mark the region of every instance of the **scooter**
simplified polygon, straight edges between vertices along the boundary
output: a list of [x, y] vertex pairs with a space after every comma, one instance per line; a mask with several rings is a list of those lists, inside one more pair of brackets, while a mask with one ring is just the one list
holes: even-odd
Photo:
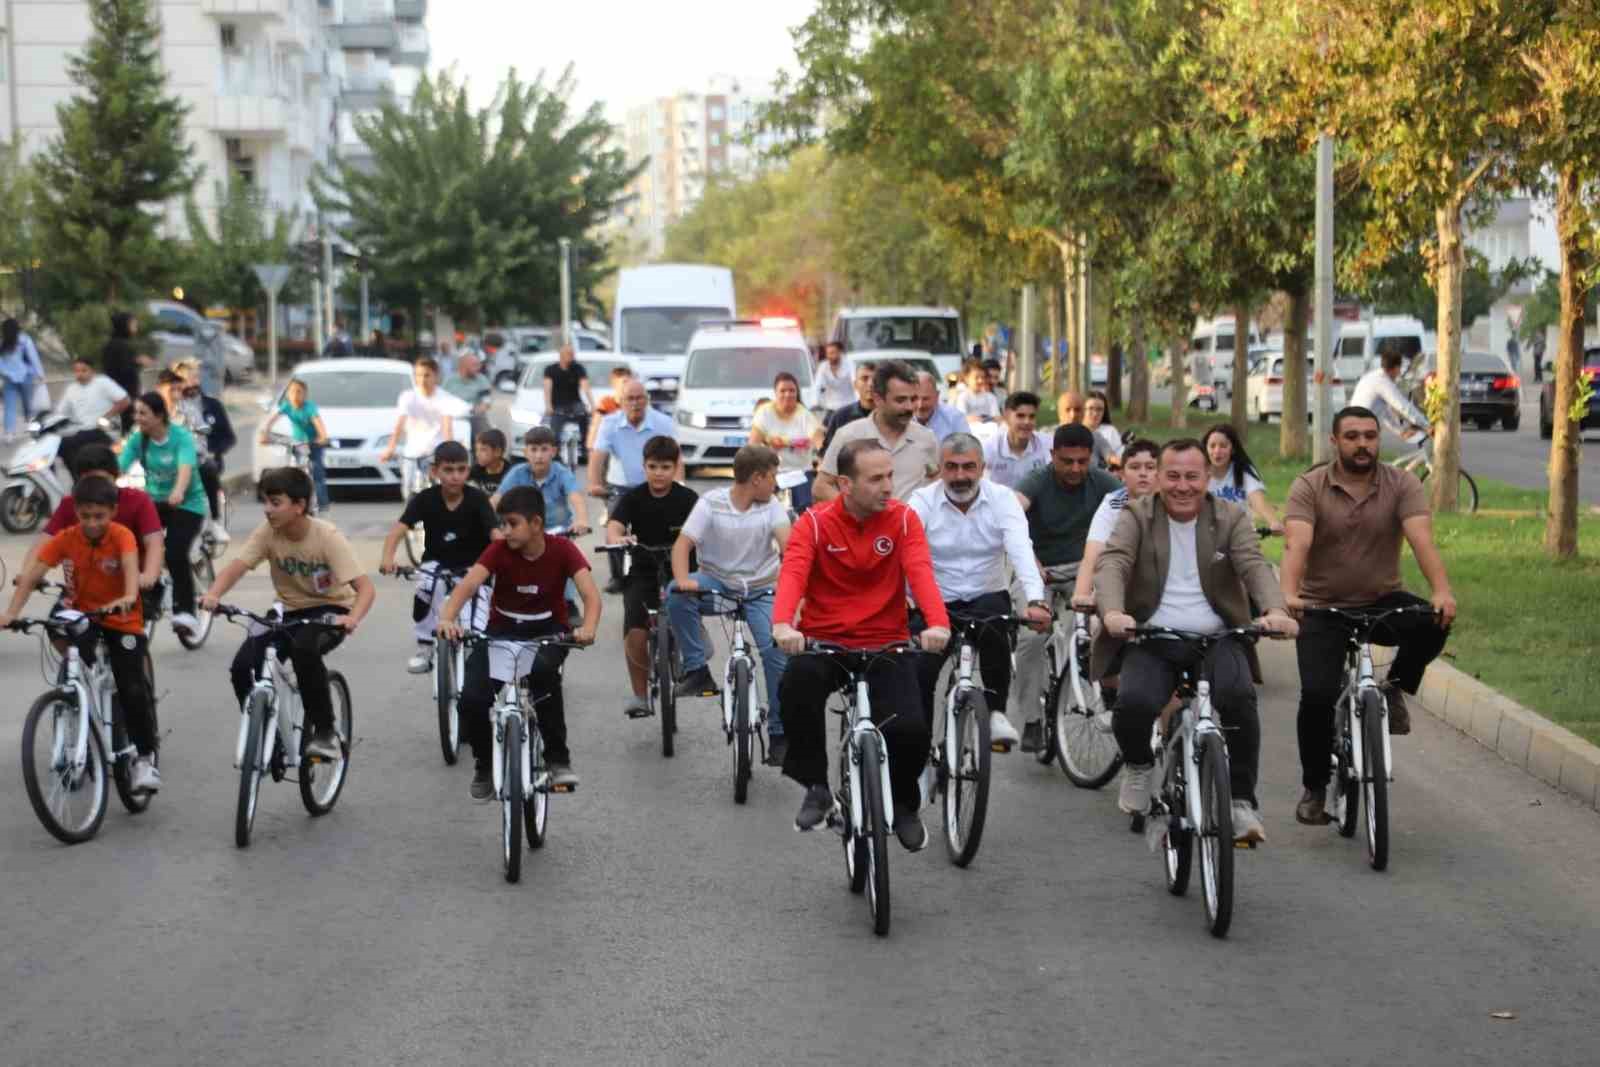
[[65, 428], [70, 421], [67, 415], [47, 413], [30, 422], [27, 429], [34, 440], [19, 448], [6, 467], [6, 483], [0, 489], [0, 525], [11, 534], [31, 533], [54, 511], [69, 492], [68, 484], [58, 474], [56, 466]]

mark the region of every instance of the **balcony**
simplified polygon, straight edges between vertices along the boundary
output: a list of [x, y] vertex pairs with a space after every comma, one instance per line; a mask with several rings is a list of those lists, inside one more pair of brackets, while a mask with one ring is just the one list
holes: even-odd
[[280, 19], [291, 13], [295, 0], [201, 0], [200, 7], [203, 14], [232, 21], [246, 21], [254, 19]]
[[353, 73], [347, 76], [340, 94], [340, 103], [344, 109], [352, 111], [364, 111], [375, 110], [394, 99], [394, 86], [387, 73]]
[[285, 137], [290, 121], [287, 101], [279, 97], [263, 94], [227, 94], [214, 97], [211, 130], [231, 136], [264, 139], [281, 139]]
[[420, 21], [425, 19], [428, 7], [426, 0], [395, 0], [394, 11], [396, 17], [403, 20]]
[[405, 65], [424, 67], [428, 64], [430, 49], [429, 36], [426, 28], [420, 25], [405, 25], [400, 28], [398, 45], [394, 52], [394, 61]]
[[400, 42], [400, 26], [392, 20], [368, 22], [348, 22], [331, 25], [329, 30], [334, 40], [344, 49], [383, 51], [392, 51]]

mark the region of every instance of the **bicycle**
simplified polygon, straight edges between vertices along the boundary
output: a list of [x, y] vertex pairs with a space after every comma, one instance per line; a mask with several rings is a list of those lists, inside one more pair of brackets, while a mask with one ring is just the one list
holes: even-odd
[[507, 883], [517, 883], [521, 875], [522, 838], [525, 831], [530, 849], [539, 849], [545, 843], [548, 826], [548, 797], [553, 792], [572, 792], [573, 786], [553, 786], [544, 759], [544, 744], [538, 725], [536, 706], [516, 665], [530, 651], [536, 656], [542, 647], [584, 648], [561, 635], [528, 639], [493, 638], [479, 631], [468, 631], [462, 644], [508, 647], [513, 651], [513, 676], [520, 680], [501, 683], [490, 712], [493, 744], [492, 763], [495, 793], [501, 806], [503, 864]]
[[[1113, 779], [1124, 762], [1112, 731], [1112, 714], [1105, 704], [1099, 683], [1090, 676], [1092, 638], [1088, 627], [1092, 612], [1073, 610], [1073, 623], [1070, 638], [1061, 616], [1053, 610], [1052, 634], [1046, 648], [1046, 670], [1051, 682], [1042, 698], [1041, 712], [1044, 723], [1044, 737], [1037, 757], [1042, 764], [1057, 762], [1068, 779], [1079, 788], [1098, 789]], [[1054, 604], [1070, 598], [1071, 584], [1051, 583], [1050, 590]]]
[[649, 668], [647, 686], [647, 707], [641, 711], [629, 711], [629, 718], [646, 718], [659, 713], [662, 738], [662, 756], [671, 758], [674, 754], [674, 736], [677, 732], [675, 684], [681, 677], [681, 652], [665, 618], [666, 586], [671, 577], [670, 558], [672, 546], [653, 546], [636, 544], [598, 545], [599, 551], [611, 553], [626, 553], [631, 549], [641, 550], [653, 557], [656, 565], [657, 607], [648, 610], [647, 649]]
[[570, 410], [552, 412], [546, 419], [546, 425], [558, 436], [557, 457], [569, 470], [576, 471], [579, 467], [583, 450], [580, 423], [580, 415]]
[[851, 893], [866, 893], [875, 934], [886, 937], [890, 929], [891, 907], [887, 839], [895, 817], [884, 738], [872, 718], [867, 673], [873, 663], [884, 655], [921, 654], [918, 645], [903, 642], [874, 649], [856, 649], [807, 639], [804, 654], [834, 659], [849, 677], [839, 688], [845, 699], [841, 712], [840, 783], [836, 796], [836, 809], [828, 824], [842, 836], [847, 878]]
[[977, 642], [982, 631], [991, 627], [1005, 627], [1010, 638], [1027, 621], [1009, 613], [989, 616], [950, 616], [952, 638], [946, 652], [955, 666], [946, 686], [942, 717], [935, 723], [930, 761], [933, 788], [924, 792], [942, 798], [946, 846], [950, 861], [960, 868], [968, 866], [977, 853], [984, 827], [989, 790], [992, 744], [986, 690], [975, 682], [974, 671], [978, 658]]
[[1349, 624], [1346, 657], [1347, 683], [1336, 703], [1332, 770], [1334, 786], [1328, 811], [1341, 836], [1348, 838], [1355, 835], [1360, 807], [1365, 807], [1366, 846], [1369, 864], [1376, 871], [1386, 870], [1389, 856], [1389, 785], [1394, 779], [1387, 702], [1374, 677], [1370, 638], [1373, 630], [1391, 616], [1409, 614], [1434, 615], [1431, 606], [1407, 605], [1381, 611], [1319, 607], [1305, 607], [1305, 614], [1325, 617]]
[[[294, 771], [304, 807], [313, 818], [331, 812], [347, 779], [349, 755], [353, 744], [353, 712], [349, 686], [342, 673], [332, 669], [328, 673], [333, 725], [341, 755], [332, 762], [306, 753], [310, 735], [303, 728], [303, 706], [292, 664], [280, 658], [275, 644], [269, 641], [253, 687], [243, 701], [234, 765], [240, 772], [234, 839], [238, 848], [248, 847], [256, 813], [262, 775], [280, 783]], [[224, 604], [217, 607], [217, 614], [232, 621], [243, 620], [277, 633], [305, 626], [336, 628], [334, 623], [308, 619], [284, 622], [281, 604], [275, 604], [267, 616]]]
[[[25, 715], [22, 734], [23, 781], [35, 814], [50, 834], [67, 845], [85, 842], [97, 834], [107, 807], [106, 770], [109, 762], [112, 780], [122, 804], [131, 815], [144, 812], [151, 802], [151, 793], [131, 790], [132, 765], [137, 756], [124, 727], [121, 707], [107, 653], [105, 631], [95, 624], [106, 613], [57, 608], [46, 618], [18, 618], [8, 627], [19, 634], [40, 629], [45, 669], [58, 662], [53, 687], [40, 696]], [[160, 737], [152, 669], [146, 657], [146, 675], [153, 738]], [[86, 666], [75, 640], [97, 630], [94, 663]], [[52, 640], [66, 643], [59, 661], [54, 660]], [[159, 767], [158, 741], [151, 757]], [[61, 589], [56, 583], [41, 583], [40, 588]]]
[[[164, 569], [156, 586], [143, 594], [144, 631], [147, 641], [152, 641], [159, 622], [173, 613], [173, 583], [170, 575]], [[193, 613], [197, 623], [195, 628], [188, 631], [173, 629], [180, 643], [188, 651], [198, 650], [205, 644], [214, 625], [214, 615], [200, 607], [197, 597]], [[215, 568], [212, 556], [201, 548], [201, 541], [197, 538], [189, 560], [194, 576], [195, 588], [198, 593], [208, 589], [215, 579]]]
[[746, 804], [756, 745], [760, 745], [764, 762], [767, 708], [757, 703], [756, 662], [751, 643], [747, 638], [747, 605], [759, 599], [771, 599], [774, 590], [766, 589], [754, 594], [744, 595], [722, 591], [704, 591], [694, 594], [704, 603], [707, 597], [719, 609], [725, 604], [732, 607], [715, 612], [724, 619], [725, 634], [729, 644], [728, 658], [724, 667], [721, 700], [725, 738], [733, 750], [734, 798], [737, 804]]
[[[403, 459], [402, 496], [403, 502], [408, 502], [414, 496], [430, 487], [433, 483], [431, 472], [431, 457], [408, 458]], [[424, 524], [419, 523], [407, 530], [403, 540], [409, 562], [414, 568], [424, 563], [426, 540]]]
[[[1403, 437], [1407, 444], [1415, 446], [1415, 451], [1396, 460], [1394, 466], [1398, 469], [1413, 472], [1425, 484], [1435, 468], [1432, 437], [1425, 431], [1420, 431]], [[1478, 510], [1479, 494], [1476, 481], [1463, 467], [1458, 472], [1458, 503], [1469, 513], [1474, 513]]]
[[[1174, 896], [1185, 896], [1191, 874], [1195, 836], [1199, 836], [1202, 891], [1208, 929], [1214, 937], [1225, 937], [1231, 924], [1234, 892], [1234, 847], [1230, 766], [1225, 737], [1210, 700], [1210, 682], [1199, 676], [1205, 652], [1224, 638], [1253, 640], [1266, 632], [1252, 625], [1206, 635], [1149, 625], [1133, 628], [1130, 641], [1177, 640], [1195, 646], [1199, 654], [1192, 666], [1183, 669], [1176, 694], [1182, 703], [1166, 728], [1159, 717], [1152, 728], [1153, 778], [1161, 784], [1152, 796], [1149, 815], [1164, 822], [1164, 832], [1159, 830], [1167, 889]], [[1145, 831], [1146, 815], [1132, 816], [1133, 831]]]
[[[196, 540], [196, 551], [214, 560], [220, 559], [228, 547], [218, 539], [210, 523], [202, 525], [202, 532]], [[227, 489], [219, 487], [217, 491], [218, 515], [216, 521], [224, 531], [228, 530], [231, 519]]]
[[[461, 684], [465, 674], [465, 648], [461, 642], [448, 640], [436, 633], [432, 672], [433, 692], [436, 704], [441, 751], [446, 764], [453, 766], [458, 762], [460, 745], [460, 730], [458, 705]], [[434, 582], [444, 582], [444, 594], [446, 599], [466, 573], [439, 568], [431, 573]], [[397, 567], [393, 573], [396, 578], [413, 582], [430, 573], [414, 567]], [[438, 600], [438, 590], [433, 595]]]

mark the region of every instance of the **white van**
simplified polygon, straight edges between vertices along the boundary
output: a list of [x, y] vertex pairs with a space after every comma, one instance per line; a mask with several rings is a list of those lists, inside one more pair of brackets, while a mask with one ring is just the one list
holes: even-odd
[[1379, 349], [1386, 341], [1398, 345], [1409, 366], [1418, 356], [1437, 350], [1436, 335], [1427, 329], [1421, 321], [1411, 316], [1379, 315], [1352, 321], [1337, 322], [1336, 370], [1345, 381], [1356, 382], [1366, 371], [1378, 366]]
[[621, 270], [615, 303], [612, 336], [615, 351], [628, 359], [648, 389], [653, 405], [669, 413], [675, 405], [680, 382], [685, 368], [690, 341], [702, 320], [729, 320], [735, 317], [736, 304], [732, 270], [718, 266], [687, 264], [662, 264]]
[[945, 382], [953, 384], [966, 357], [965, 344], [959, 312], [949, 307], [897, 306], [875, 306], [871, 307], [845, 307], [838, 310], [829, 339], [842, 345], [846, 354], [867, 351], [900, 350], [926, 354], [932, 358]]
[[[1231, 394], [1235, 340], [1237, 332], [1235, 316], [1228, 315], [1208, 320], [1198, 320], [1191, 339], [1189, 373], [1191, 383], [1196, 386], [1211, 385], [1220, 399], [1226, 400]], [[1252, 345], [1258, 342], [1258, 332], [1252, 324], [1248, 331], [1248, 344]]]

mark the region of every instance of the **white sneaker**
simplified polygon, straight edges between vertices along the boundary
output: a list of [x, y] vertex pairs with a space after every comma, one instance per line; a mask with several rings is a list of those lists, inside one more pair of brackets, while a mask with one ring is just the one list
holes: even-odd
[[433, 664], [433, 652], [431, 646], [419, 646], [418, 652], [407, 660], [407, 670], [413, 674], [421, 674], [431, 671]]
[[1005, 714], [999, 711], [992, 711], [990, 720], [991, 740], [991, 749], [995, 751], [1007, 752], [1020, 743], [1020, 736]]
[[337, 761], [342, 755], [337, 736], [332, 730], [328, 729], [314, 734], [306, 745], [306, 755], [328, 761]]
[[231, 543], [231, 536], [218, 520], [213, 519], [210, 523], [210, 532], [214, 541], [220, 545], [226, 545]]
[[1232, 819], [1235, 842], [1259, 844], [1266, 841], [1263, 825], [1258, 813], [1248, 800], [1236, 798], [1232, 800]]
[[171, 621], [172, 628], [176, 631], [192, 634], [199, 629], [199, 624], [197, 619], [192, 613], [182, 612], [173, 614]]
[[159, 771], [149, 756], [140, 756], [134, 760], [130, 772], [130, 793], [157, 793], [162, 785]]
[[1146, 813], [1150, 807], [1153, 764], [1139, 766], [1128, 763], [1124, 765], [1118, 805], [1123, 812], [1133, 815]]

